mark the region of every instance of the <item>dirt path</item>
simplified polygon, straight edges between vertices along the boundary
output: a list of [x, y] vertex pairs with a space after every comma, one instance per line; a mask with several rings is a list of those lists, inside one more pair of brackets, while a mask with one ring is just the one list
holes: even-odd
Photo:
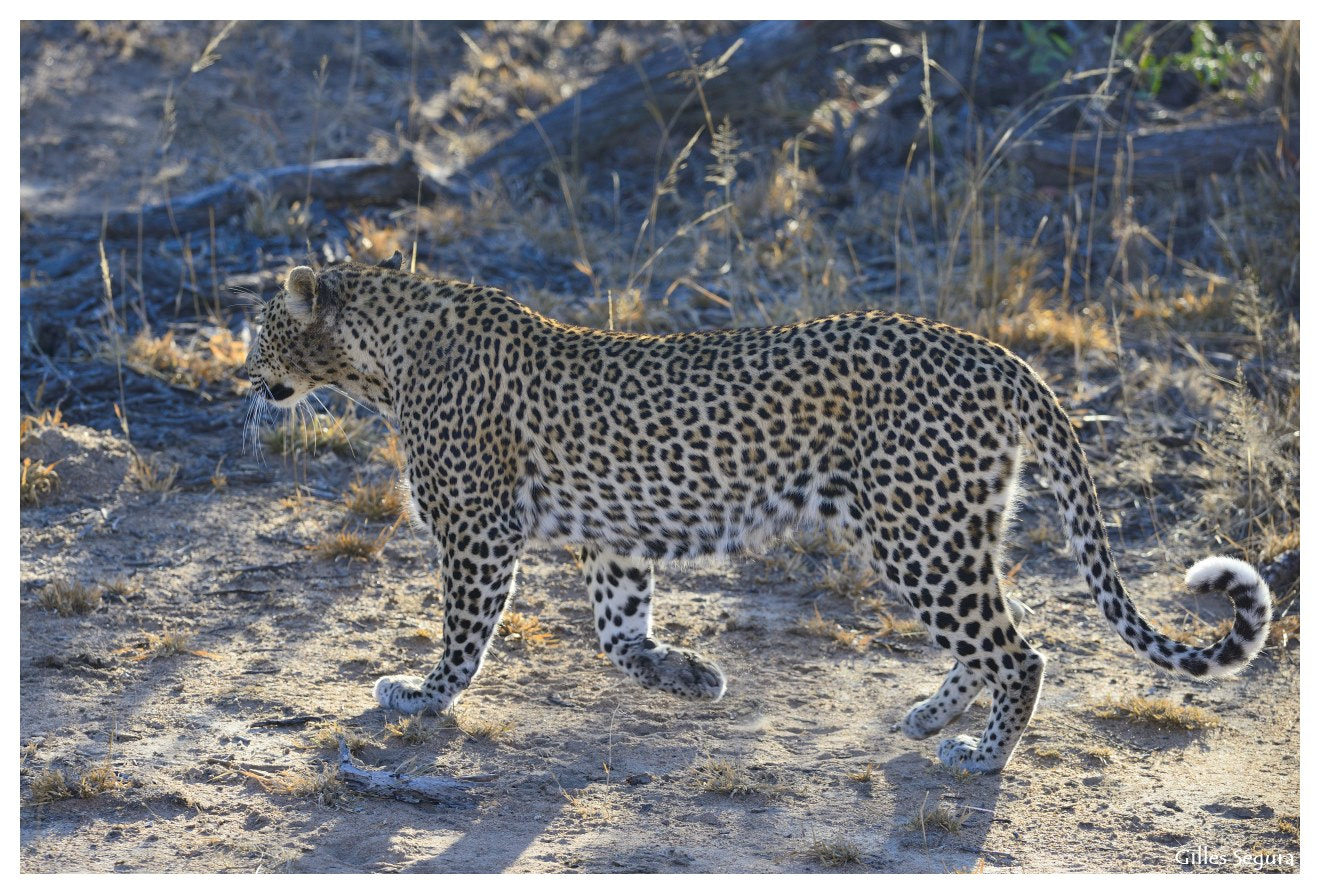
[[[1215, 685], [1174, 680], [1138, 663], [1089, 606], [1066, 558], [1035, 549], [1019, 595], [1037, 612], [1025, 626], [1052, 662], [1036, 720], [1004, 776], [955, 778], [933, 761], [934, 742], [907, 742], [893, 727], [910, 703], [936, 686], [946, 660], [924, 640], [884, 634], [881, 617], [844, 596], [821, 593], [810, 563], [785, 554], [666, 571], [656, 617], [669, 637], [719, 656], [729, 678], [728, 696], [716, 705], [694, 705], [642, 690], [619, 676], [597, 652], [577, 569], [566, 552], [533, 552], [524, 563], [515, 610], [540, 622], [498, 642], [456, 716], [407, 727], [372, 703], [369, 686], [378, 674], [428, 667], [438, 633], [435, 576], [427, 544], [404, 528], [370, 561], [326, 560], [306, 548], [346, 525], [342, 504], [294, 494], [294, 477], [316, 492], [336, 493], [365, 468], [382, 475], [382, 464], [328, 454], [296, 466], [229, 460], [230, 475], [270, 481], [168, 494], [92, 494], [23, 513], [21, 537], [21, 865], [24, 871], [683, 871], [1211, 871], [1225, 867], [1179, 864], [1189, 854], [1296, 861], [1299, 672], [1295, 648], [1272, 648], [1243, 677]], [[411, 804], [348, 795], [324, 774], [334, 759], [333, 741], [314, 733], [334, 722], [371, 741], [358, 755], [365, 766], [476, 777], [469, 808]], [[1101, 700], [1134, 695], [1164, 698], [1209, 712], [1219, 725], [1196, 733], [1096, 717]], [[113, 586], [93, 612], [65, 617], [40, 605], [54, 584], [68, 579]], [[1160, 618], [1179, 617], [1169, 576], [1144, 574], [1133, 582], [1139, 604]], [[62, 770], [76, 796], [39, 805], [32, 794], [53, 769]], [[207, 454], [237, 449], [238, 431], [192, 449]], [[811, 635], [816, 615], [860, 636]], [[956, 726], [974, 732], [984, 720], [983, 700]]]

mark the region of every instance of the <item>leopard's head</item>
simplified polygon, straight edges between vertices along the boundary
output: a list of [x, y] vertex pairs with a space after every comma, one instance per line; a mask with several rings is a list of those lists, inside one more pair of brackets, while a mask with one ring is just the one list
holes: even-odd
[[[245, 367], [255, 395], [283, 408], [293, 408], [318, 387], [331, 386], [372, 402], [377, 396], [363, 389], [372, 377], [352, 355], [354, 340], [346, 311], [354, 298], [351, 272], [356, 265], [346, 264], [329, 268], [319, 273], [304, 265], [290, 271], [280, 292], [265, 306], [259, 332], [248, 353]], [[402, 256], [398, 253], [378, 266], [396, 270], [401, 268]]]

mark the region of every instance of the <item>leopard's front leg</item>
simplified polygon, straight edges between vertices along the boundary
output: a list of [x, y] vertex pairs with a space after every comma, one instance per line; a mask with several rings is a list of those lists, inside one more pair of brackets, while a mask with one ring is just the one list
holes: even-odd
[[517, 565], [525, 540], [513, 525], [502, 523], [479, 525], [460, 522], [451, 523], [441, 538], [442, 547], [441, 564], [444, 610], [443, 652], [439, 661], [426, 677], [403, 675], [384, 676], [375, 682], [374, 696], [383, 707], [413, 713], [429, 710], [440, 712], [451, 706], [477, 673], [508, 598], [512, 595]]
[[593, 605], [600, 647], [618, 668], [644, 686], [692, 699], [718, 700], [726, 690], [723, 673], [717, 664], [694, 651], [678, 648], [651, 638], [651, 599], [654, 587], [654, 570], [651, 561], [620, 556], [589, 545], [583, 550], [583, 569]]

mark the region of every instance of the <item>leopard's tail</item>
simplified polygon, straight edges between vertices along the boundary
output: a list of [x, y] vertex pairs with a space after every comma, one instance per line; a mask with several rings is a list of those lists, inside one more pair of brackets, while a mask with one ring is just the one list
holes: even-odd
[[1096, 602], [1112, 627], [1127, 644], [1157, 666], [1177, 670], [1194, 677], [1218, 677], [1232, 674], [1246, 667], [1262, 648], [1268, 635], [1272, 602], [1270, 591], [1255, 568], [1239, 559], [1215, 557], [1200, 560], [1186, 572], [1186, 587], [1195, 594], [1223, 593], [1231, 600], [1236, 614], [1231, 629], [1215, 643], [1200, 648], [1183, 643], [1155, 630], [1134, 606], [1122, 582], [1110, 550], [1097, 495], [1083, 449], [1067, 415], [1048, 386], [1032, 372], [1020, 409], [1021, 423], [1036, 445], [1064, 519], [1071, 547]]

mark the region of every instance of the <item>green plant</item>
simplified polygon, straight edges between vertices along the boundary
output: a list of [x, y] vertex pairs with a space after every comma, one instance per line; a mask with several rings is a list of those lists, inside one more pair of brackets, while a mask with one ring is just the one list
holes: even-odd
[[1009, 54], [1016, 60], [1028, 59], [1028, 71], [1035, 76], [1053, 76], [1075, 55], [1075, 50], [1061, 32], [1063, 24], [1057, 21], [1048, 21], [1037, 23], [1024, 21], [1020, 24], [1023, 44]]

